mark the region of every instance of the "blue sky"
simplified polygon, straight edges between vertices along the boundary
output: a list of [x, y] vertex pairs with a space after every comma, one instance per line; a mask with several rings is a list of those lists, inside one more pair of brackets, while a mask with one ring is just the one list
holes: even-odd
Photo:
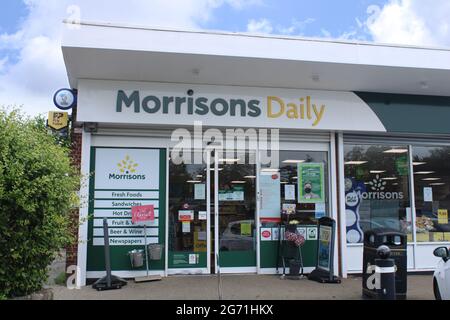
[[[345, 33], [350, 32], [358, 27], [356, 18], [363, 22], [368, 17], [367, 8], [372, 5], [377, 5], [381, 7], [389, 1], [385, 0], [347, 0], [343, 1], [329, 0], [265, 0], [261, 3], [241, 8], [237, 8], [230, 5], [224, 5], [217, 9], [209, 21], [199, 23], [200, 27], [206, 29], [223, 30], [235, 32], [246, 32], [249, 20], [268, 19], [276, 27], [289, 27], [293, 21], [303, 22], [309, 20], [313, 20], [295, 34], [310, 37], [317, 37], [324, 36], [323, 31], [328, 31], [332, 37], [336, 38]], [[29, 11], [22, 0], [2, 0], [0, 14], [0, 33], [12, 33], [18, 30]], [[367, 40], [371, 40], [370, 34], [361, 34], [358, 36], [364, 36]], [[275, 28], [273, 33], [282, 33]]]
[[23, 105], [25, 113], [34, 114], [47, 111], [52, 107], [52, 94], [58, 89], [68, 85], [64, 62], [62, 57], [60, 44], [63, 19], [115, 22], [128, 24], [185, 29], [202, 29], [309, 37], [359, 41], [427, 46], [450, 47], [450, 0], [284, 0], [88, 0], [1, 0], [0, 5], [0, 105]]
[[3, 0], [1, 4], [0, 17], [0, 33], [8, 32], [8, 33], [16, 31], [17, 28], [21, 20], [25, 17], [27, 13], [27, 9], [25, 5], [22, 1], [18, 0]]
[[[336, 38], [343, 34], [356, 29], [358, 25], [355, 18], [363, 21], [367, 19], [367, 8], [371, 5], [377, 5], [381, 6], [388, 1], [382, 0], [347, 0], [343, 1], [329, 0], [287, 0], [283, 1], [265, 1], [262, 5], [241, 10], [237, 10], [229, 6], [223, 7], [215, 16], [211, 22], [204, 25], [204, 27], [214, 29], [234, 31], [246, 31], [249, 20], [268, 19], [276, 27], [289, 27], [293, 21], [303, 22], [309, 20], [314, 20], [301, 29], [297, 34], [309, 37], [319, 37], [324, 35], [322, 31], [325, 30], [329, 32], [332, 37]], [[369, 40], [371, 40], [370, 34], [363, 35]], [[275, 28], [274, 33], [282, 33]]]

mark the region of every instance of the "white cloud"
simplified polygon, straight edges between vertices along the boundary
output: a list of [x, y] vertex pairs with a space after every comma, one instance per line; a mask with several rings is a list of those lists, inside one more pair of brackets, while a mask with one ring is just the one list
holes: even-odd
[[285, 35], [302, 35], [304, 30], [308, 25], [316, 21], [312, 18], [308, 18], [304, 20], [300, 21], [296, 19], [292, 19], [290, 24], [287, 26], [281, 25], [273, 26], [272, 22], [264, 17], [260, 19], [252, 19], [248, 21], [247, 27], [247, 31], [252, 33], [256, 33], [269, 34], [273, 33]]
[[297, 35], [301, 35], [306, 27], [310, 24], [316, 21], [312, 18], [308, 18], [306, 19], [301, 21], [294, 19], [292, 20], [290, 25], [288, 27], [278, 26], [277, 27], [277, 31], [282, 34], [291, 35], [295, 34]]
[[388, 4], [378, 10], [372, 7], [369, 18], [366, 23], [368, 31], [372, 36], [375, 42], [415, 45], [444, 46], [450, 46], [450, 1], [446, 0], [435, 0], [431, 1], [415, 0], [390, 0]]
[[251, 19], [248, 23], [247, 27], [247, 31], [253, 33], [263, 33], [268, 34], [272, 33], [273, 29], [272, 23], [268, 20], [268, 19], [262, 18], [258, 20]]
[[[102, 21], [161, 27], [200, 29], [201, 24], [209, 21], [214, 18], [214, 11], [223, 5], [228, 5], [237, 10], [253, 5], [262, 5], [262, 0], [126, 0], [23, 0], [27, 6], [28, 14], [21, 24], [17, 32], [10, 34], [0, 34], [0, 50], [7, 49], [6, 53], [11, 55], [11, 50], [15, 51], [18, 59], [11, 59], [7, 56], [0, 56], [0, 105], [24, 105], [24, 111], [32, 115], [53, 109], [52, 96], [57, 89], [68, 85], [60, 46], [62, 19], [73, 17], [74, 11], [68, 12], [68, 8], [74, 5], [79, 7], [79, 11], [82, 20], [97, 21]], [[18, 60], [13, 64], [7, 63]]]

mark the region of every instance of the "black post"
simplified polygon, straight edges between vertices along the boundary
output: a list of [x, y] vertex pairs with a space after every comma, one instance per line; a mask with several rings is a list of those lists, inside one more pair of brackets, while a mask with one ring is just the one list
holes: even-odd
[[379, 300], [396, 300], [396, 296], [395, 275], [396, 274], [395, 261], [389, 258], [390, 256], [390, 249], [386, 246], [381, 246], [377, 249], [377, 253], [380, 259], [375, 259], [376, 270], [375, 270], [377, 282], [378, 282], [376, 288], [377, 296]]
[[107, 274], [106, 277], [107, 282], [107, 286], [110, 287], [112, 286], [111, 268], [110, 257], [109, 237], [108, 228], [108, 223], [106, 217], [103, 221], [104, 238], [104, 242], [105, 262], [105, 266]]

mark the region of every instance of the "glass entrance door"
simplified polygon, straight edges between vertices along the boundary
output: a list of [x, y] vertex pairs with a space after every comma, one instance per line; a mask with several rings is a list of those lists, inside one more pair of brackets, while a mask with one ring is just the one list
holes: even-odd
[[198, 274], [217, 273], [218, 267], [224, 272], [256, 272], [257, 239], [256, 226], [256, 152], [241, 152], [235, 158], [229, 159], [217, 156], [213, 150], [209, 150], [199, 156], [205, 160], [200, 164], [186, 163], [182, 160], [179, 164], [175, 159], [169, 159], [169, 220], [168, 242], [169, 274]]
[[[205, 274], [209, 273], [209, 226], [210, 222], [209, 215], [209, 182], [208, 177], [207, 164], [203, 163], [197, 164], [192, 164], [192, 161], [185, 161], [169, 158], [169, 206], [168, 229], [168, 259], [169, 273], [174, 274]], [[197, 152], [201, 156], [201, 151]], [[196, 156], [196, 151], [192, 156]]]
[[211, 195], [211, 254], [211, 273], [216, 273], [218, 266], [224, 272], [243, 272], [256, 271], [256, 218], [256, 165], [254, 152], [244, 152], [235, 158], [224, 158], [212, 156], [210, 185]]

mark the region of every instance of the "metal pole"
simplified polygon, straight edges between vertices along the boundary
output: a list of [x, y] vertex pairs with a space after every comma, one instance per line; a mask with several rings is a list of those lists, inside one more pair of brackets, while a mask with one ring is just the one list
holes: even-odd
[[106, 218], [105, 217], [103, 221], [104, 239], [104, 245], [105, 261], [105, 265], [107, 276], [106, 274], [107, 286], [109, 289], [112, 285], [111, 268], [110, 257], [109, 238], [108, 227], [108, 223]]
[[149, 267], [148, 250], [147, 239], [146, 228], [146, 224], [144, 224], [144, 233], [145, 249], [146, 265], [146, 275], [148, 278], [149, 274]]

